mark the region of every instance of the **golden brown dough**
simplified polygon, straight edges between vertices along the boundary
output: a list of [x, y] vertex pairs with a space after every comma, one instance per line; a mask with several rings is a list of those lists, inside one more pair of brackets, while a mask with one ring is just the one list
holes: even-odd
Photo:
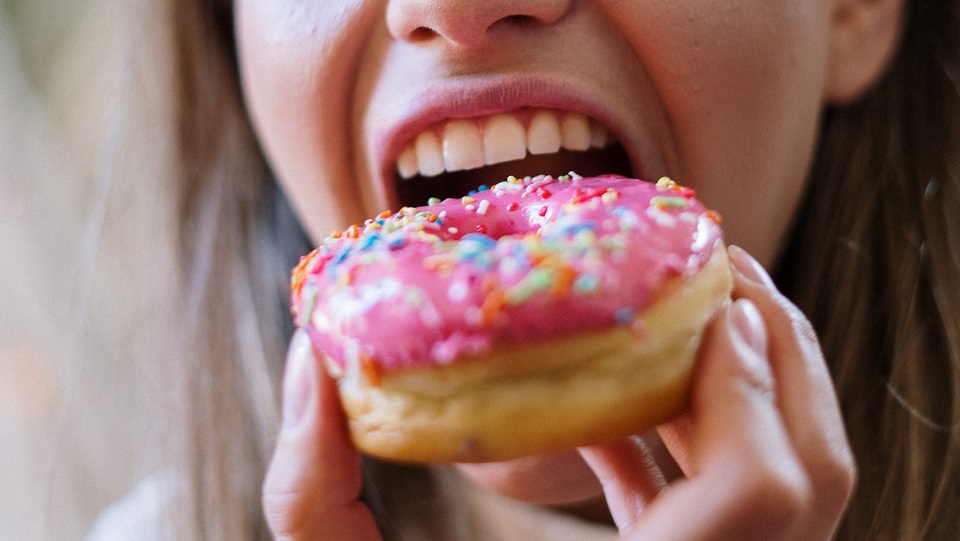
[[637, 316], [642, 325], [576, 335], [536, 343], [500, 345], [488, 354], [450, 364], [383, 373], [372, 378], [357, 367], [343, 374], [338, 384], [353, 440], [361, 451], [385, 459], [416, 462], [479, 462], [504, 460], [613, 440], [641, 432], [680, 413], [687, 403], [692, 370], [703, 331], [716, 309], [729, 299], [731, 278], [725, 249], [719, 243], [705, 267], [695, 274], [674, 279], [664, 284], [656, 302]]

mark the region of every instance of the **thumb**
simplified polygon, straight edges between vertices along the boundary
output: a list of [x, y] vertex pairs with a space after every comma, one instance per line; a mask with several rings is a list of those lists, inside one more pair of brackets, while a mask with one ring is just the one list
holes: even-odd
[[371, 513], [359, 500], [361, 488], [360, 456], [348, 438], [345, 419], [339, 402], [335, 383], [322, 367], [314, 352], [307, 332], [299, 329], [292, 340], [287, 357], [283, 386], [283, 418], [276, 448], [264, 482], [262, 503], [268, 524], [275, 538], [282, 540], [314, 540], [319, 538], [334, 540], [369, 540], [380, 539]]

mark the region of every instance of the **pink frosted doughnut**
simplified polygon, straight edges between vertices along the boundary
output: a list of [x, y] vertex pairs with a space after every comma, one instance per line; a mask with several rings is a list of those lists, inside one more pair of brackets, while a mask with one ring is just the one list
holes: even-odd
[[432, 200], [430, 205], [386, 214], [328, 237], [318, 249], [303, 258], [292, 275], [293, 311], [297, 326], [306, 328], [338, 383], [353, 440], [362, 451], [385, 459], [420, 462], [501, 460], [611, 440], [642, 431], [679, 413], [685, 407], [695, 354], [706, 322], [729, 295], [731, 283], [718, 217], [695, 199], [693, 191], [664, 178], [656, 184], [615, 176], [584, 178], [574, 176], [509, 179], [460, 199]]

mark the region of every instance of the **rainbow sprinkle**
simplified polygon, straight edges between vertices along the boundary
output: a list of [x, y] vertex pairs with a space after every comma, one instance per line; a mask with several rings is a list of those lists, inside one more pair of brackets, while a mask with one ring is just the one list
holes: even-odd
[[[436, 362], [455, 358], [464, 351], [482, 351], [497, 337], [519, 335], [529, 326], [542, 333], [557, 327], [556, 319], [585, 318], [574, 327], [620, 325], [642, 334], [643, 327], [637, 316], [649, 299], [649, 284], [702, 263], [701, 254], [686, 255], [657, 264], [661, 267], [647, 269], [638, 258], [636, 235], [654, 232], [666, 239], [692, 234], [719, 235], [715, 227], [721, 218], [695, 201], [693, 191], [663, 177], [655, 186], [615, 176], [589, 180], [572, 173], [561, 176], [512, 177], [491, 186], [484, 185], [460, 198], [429, 198], [427, 207], [403, 207], [397, 212], [385, 211], [359, 225], [332, 232], [317, 249], [302, 258], [290, 275], [294, 315], [299, 325], [312, 325], [338, 359], [352, 358], [370, 381], [379, 381], [383, 365], [401, 364], [429, 356]], [[396, 317], [412, 327], [389, 340], [377, 331]], [[371, 297], [384, 280], [401, 284], [392, 296]], [[524, 314], [549, 312], [545, 321], [518, 321]]]

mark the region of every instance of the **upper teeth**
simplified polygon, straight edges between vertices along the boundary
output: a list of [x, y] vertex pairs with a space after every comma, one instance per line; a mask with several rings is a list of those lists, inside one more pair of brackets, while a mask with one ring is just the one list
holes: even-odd
[[403, 179], [418, 175], [433, 176], [443, 173], [470, 169], [523, 158], [528, 154], [545, 154], [557, 152], [562, 148], [574, 151], [584, 151], [590, 148], [602, 148], [613, 140], [608, 130], [597, 122], [579, 113], [548, 110], [536, 110], [525, 127], [515, 115], [503, 113], [480, 119], [461, 119], [448, 121], [439, 131], [432, 128], [420, 133], [400, 154], [397, 160], [397, 171]]

